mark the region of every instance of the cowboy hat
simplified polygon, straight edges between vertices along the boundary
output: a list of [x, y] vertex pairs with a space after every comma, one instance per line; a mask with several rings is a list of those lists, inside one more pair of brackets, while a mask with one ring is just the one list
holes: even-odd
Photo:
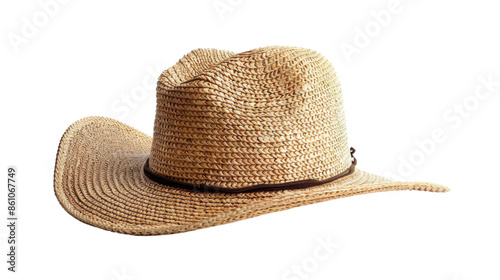
[[208, 49], [197, 49], [184, 56], [178, 63], [160, 75], [157, 87], [157, 104], [153, 138], [119, 121], [103, 117], [87, 117], [76, 122], [69, 127], [60, 141], [56, 162], [54, 180], [55, 193], [63, 208], [80, 221], [106, 230], [135, 235], [153, 235], [178, 233], [228, 223], [290, 208], [338, 198], [367, 193], [396, 190], [420, 190], [445, 193], [448, 189], [442, 185], [419, 182], [396, 182], [357, 169], [353, 150], [348, 144], [340, 84], [333, 67], [323, 56], [313, 50], [291, 47], [265, 47], [237, 54], [227, 51]]

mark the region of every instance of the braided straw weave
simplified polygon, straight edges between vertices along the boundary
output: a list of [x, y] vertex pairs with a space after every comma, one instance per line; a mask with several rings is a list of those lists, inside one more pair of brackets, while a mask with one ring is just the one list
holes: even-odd
[[262, 184], [281, 184], [310, 179], [323, 180], [336, 176], [350, 168], [351, 160], [346, 131], [340, 84], [332, 66], [322, 55], [308, 49], [285, 47], [267, 47], [236, 54], [231, 52], [211, 49], [200, 49], [190, 52], [175, 65], [162, 73], [158, 81], [156, 119], [152, 138], [127, 125], [112, 119], [101, 117], [89, 117], [78, 121], [69, 127], [60, 141], [54, 176], [55, 193], [61, 204], [71, 215], [84, 222], [107, 230], [136, 235], [153, 235], [183, 232], [236, 221], [268, 213], [332, 199], [366, 193], [395, 190], [420, 190], [443, 192], [449, 190], [441, 185], [418, 182], [394, 182], [356, 169], [352, 174], [319, 186], [290, 190], [231, 193], [220, 192], [212, 193], [187, 190], [158, 183], [148, 178], [142, 169], [149, 157], [149, 168], [156, 175], [187, 183], [204, 184], [232, 190]]

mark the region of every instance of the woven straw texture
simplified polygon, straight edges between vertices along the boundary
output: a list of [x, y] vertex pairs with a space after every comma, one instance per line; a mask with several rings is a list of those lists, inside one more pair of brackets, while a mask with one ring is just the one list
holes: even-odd
[[152, 138], [121, 122], [103, 117], [91, 117], [80, 120], [70, 126], [61, 139], [58, 152], [54, 178], [55, 192], [61, 204], [71, 215], [84, 222], [107, 230], [136, 235], [153, 235], [183, 232], [236, 221], [268, 213], [332, 199], [366, 193], [395, 190], [420, 190], [443, 192], [449, 190], [441, 185], [419, 182], [393, 182], [381, 177], [357, 170], [353, 174], [323, 185], [295, 190], [265, 191], [246, 193], [210, 193], [185, 190], [156, 183], [144, 175], [143, 167], [147, 159], [154, 173], [183, 182], [200, 184], [205, 183], [222, 188], [235, 189], [261, 184], [285, 183], [309, 179], [323, 180], [344, 172], [351, 164], [339, 81], [331, 64], [317, 52], [300, 48], [268, 47], [237, 54], [231, 52], [209, 49], [194, 50], [161, 75], [158, 82], [156, 119]]

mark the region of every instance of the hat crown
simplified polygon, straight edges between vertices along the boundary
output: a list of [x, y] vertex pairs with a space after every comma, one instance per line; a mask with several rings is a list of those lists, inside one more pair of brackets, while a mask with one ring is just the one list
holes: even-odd
[[319, 53], [308, 49], [287, 47], [265, 47], [237, 54], [231, 52], [211, 49], [197, 49], [186, 55], [175, 65], [162, 73], [158, 81], [156, 117], [149, 166], [154, 173], [182, 182], [197, 184], [206, 184], [222, 188], [235, 189], [264, 184], [278, 184], [310, 179], [323, 180], [339, 175], [351, 166], [351, 157], [347, 139], [340, 84], [332, 65]]

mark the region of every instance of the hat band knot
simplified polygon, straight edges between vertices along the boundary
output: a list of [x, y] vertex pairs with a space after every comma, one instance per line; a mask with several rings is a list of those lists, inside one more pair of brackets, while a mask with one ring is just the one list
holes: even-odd
[[324, 180], [308, 179], [291, 182], [274, 184], [260, 184], [236, 189], [219, 187], [206, 184], [197, 184], [178, 181], [169, 177], [157, 174], [152, 171], [149, 165], [149, 157], [147, 160], [143, 169], [146, 176], [150, 179], [160, 184], [168, 186], [196, 192], [217, 193], [243, 193], [254, 192], [271, 191], [292, 190], [312, 187], [332, 182], [353, 173], [357, 164], [356, 158], [354, 157], [355, 149], [351, 147], [350, 150], [352, 161], [351, 166], [343, 172], [330, 178]]

